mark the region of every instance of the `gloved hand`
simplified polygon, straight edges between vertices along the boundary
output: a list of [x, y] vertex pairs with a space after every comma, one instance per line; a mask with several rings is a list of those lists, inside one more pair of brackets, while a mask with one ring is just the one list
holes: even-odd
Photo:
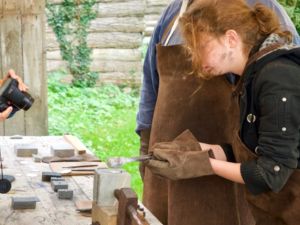
[[[151, 130], [150, 129], [148, 130], [142, 130], [140, 133], [140, 155], [144, 155], [148, 154], [149, 143]], [[139, 169], [142, 180], [144, 179], [145, 167], [145, 166], [144, 162], [140, 162], [139, 167]]]
[[188, 151], [201, 151], [201, 147], [198, 141], [190, 131], [191, 130], [186, 130], [183, 132], [178, 136], [171, 142], [160, 142], [156, 143], [152, 146], [151, 151], [156, 150], [154, 149], [159, 149], [163, 150], [163, 149], [167, 150]]
[[212, 150], [198, 151], [182, 151], [169, 149], [165, 149], [155, 148], [153, 151], [153, 155], [154, 159], [149, 160], [146, 164], [154, 174], [162, 176], [168, 178], [172, 180], [186, 179], [210, 175], [214, 174], [208, 157], [213, 157], [213, 153]]

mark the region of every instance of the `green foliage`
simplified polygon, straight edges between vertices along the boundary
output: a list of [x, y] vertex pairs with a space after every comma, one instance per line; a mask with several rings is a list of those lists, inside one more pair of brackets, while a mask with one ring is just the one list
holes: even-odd
[[58, 41], [63, 59], [68, 62], [68, 68], [73, 76], [73, 85], [81, 87], [90, 87], [94, 86], [98, 77], [98, 73], [90, 71], [91, 57], [91, 49], [87, 45], [88, 28], [90, 24], [90, 21], [96, 18], [96, 12], [93, 8], [96, 2], [95, 0], [65, 0], [60, 4], [51, 4], [47, 2], [46, 9], [49, 24], [53, 29]]
[[[105, 161], [108, 157], [117, 156], [137, 156], [139, 153], [139, 139], [137, 134], [135, 134], [135, 122], [138, 100], [137, 90], [131, 89], [123, 89], [114, 85], [105, 85], [100, 87], [88, 88], [81, 88], [64, 84], [58, 81], [64, 75], [60, 73], [54, 73], [49, 76], [48, 85], [49, 125], [49, 135], [61, 135], [68, 133], [75, 135], [81, 139], [101, 160]], [[139, 175], [137, 163], [132, 163], [123, 167], [132, 175], [132, 187], [137, 193], [141, 198], [142, 188], [142, 183]]]
[[294, 23], [299, 34], [300, 30], [300, 1], [296, 0], [278, 0], [278, 2], [282, 5], [283, 5], [287, 12], [290, 17]]

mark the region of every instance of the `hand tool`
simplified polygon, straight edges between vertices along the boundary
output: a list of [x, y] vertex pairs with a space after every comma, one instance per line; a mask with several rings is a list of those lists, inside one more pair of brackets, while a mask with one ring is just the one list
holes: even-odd
[[79, 165], [75, 166], [77, 165], [71, 166], [61, 167], [64, 168], [74, 168], [87, 167], [95, 167], [100, 165], [97, 164], [91, 164], [87, 165]]
[[142, 156], [132, 157], [113, 157], [108, 159], [106, 163], [107, 163], [108, 167], [113, 168], [121, 167], [122, 166], [127, 163], [134, 162], [139, 162], [146, 161], [152, 158], [152, 155], [140, 155]]

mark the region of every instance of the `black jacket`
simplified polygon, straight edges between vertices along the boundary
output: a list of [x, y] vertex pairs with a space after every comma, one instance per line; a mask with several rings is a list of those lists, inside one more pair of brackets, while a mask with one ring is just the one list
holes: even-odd
[[295, 168], [300, 168], [299, 158], [300, 146], [299, 148], [300, 136], [300, 48], [282, 48], [271, 52], [249, 64], [246, 68], [243, 74], [243, 84], [242, 93], [240, 97], [240, 136], [245, 145], [259, 157], [255, 160], [241, 163], [241, 173], [247, 187], [252, 193], [257, 194], [270, 190], [277, 192], [281, 190]]

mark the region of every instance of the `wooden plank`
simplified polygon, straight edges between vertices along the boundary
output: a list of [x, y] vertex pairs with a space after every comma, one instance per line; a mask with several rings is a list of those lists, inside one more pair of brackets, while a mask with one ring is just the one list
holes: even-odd
[[86, 147], [78, 138], [72, 135], [65, 135], [63, 136], [66, 141], [73, 146], [77, 154], [82, 154], [86, 153], [88, 149]]
[[24, 63], [23, 67], [24, 71], [24, 81], [29, 87], [29, 91], [35, 100], [33, 105], [25, 114], [25, 119], [26, 135], [45, 135], [48, 133], [48, 129], [47, 94], [47, 85], [45, 67], [45, 52], [43, 51], [45, 42], [44, 29], [45, 31], [43, 16], [26, 15], [22, 17], [22, 23], [23, 33], [22, 37], [23, 47], [23, 57]]
[[[6, 74], [9, 69], [13, 68], [18, 75], [23, 78], [22, 57], [21, 29], [21, 17], [18, 15], [7, 15], [1, 19], [1, 35], [0, 39], [2, 62], [2, 74]], [[25, 134], [24, 111], [19, 111], [14, 117], [10, 119], [5, 121], [4, 127], [4, 131], [5, 135]], [[8, 1], [5, 0], [4, 3], [7, 4], [6, 7], [11, 6], [12, 8], [13, 4], [12, 3], [16, 3], [15, 1], [11, 1], [12, 7], [10, 4], [10, 0]]]
[[91, 24], [88, 30], [90, 32], [120, 32], [131, 33], [143, 32], [144, 28], [144, 26], [143, 17], [108, 17], [106, 18], [95, 18], [97, 19], [91, 21]]

